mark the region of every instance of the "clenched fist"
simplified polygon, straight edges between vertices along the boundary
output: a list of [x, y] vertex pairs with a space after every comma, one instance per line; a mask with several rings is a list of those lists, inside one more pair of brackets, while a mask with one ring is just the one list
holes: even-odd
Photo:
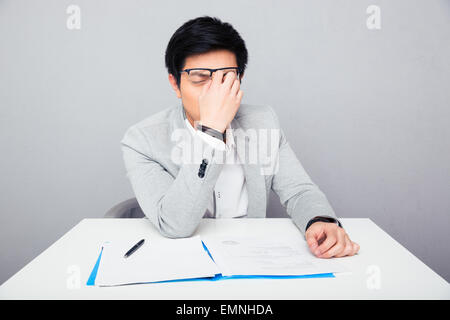
[[333, 223], [321, 222], [315, 222], [306, 230], [305, 237], [308, 245], [312, 253], [316, 256], [320, 258], [342, 257], [347, 256], [351, 256], [357, 253], [360, 247], [357, 243], [351, 241], [344, 229]]

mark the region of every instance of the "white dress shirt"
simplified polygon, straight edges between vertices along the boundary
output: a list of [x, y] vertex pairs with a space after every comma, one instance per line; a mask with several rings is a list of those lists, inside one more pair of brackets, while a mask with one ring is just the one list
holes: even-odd
[[[245, 179], [244, 171], [241, 164], [237, 160], [237, 153], [230, 125], [228, 124], [226, 144], [222, 141], [205, 133], [193, 128], [188, 119], [186, 117], [185, 121], [187, 126], [192, 134], [197, 136], [214, 148], [225, 151], [226, 158], [221, 173], [220, 173], [214, 189], [215, 211], [215, 218], [232, 218], [247, 216], [248, 200], [248, 196]], [[212, 213], [214, 213], [214, 208], [207, 208]]]

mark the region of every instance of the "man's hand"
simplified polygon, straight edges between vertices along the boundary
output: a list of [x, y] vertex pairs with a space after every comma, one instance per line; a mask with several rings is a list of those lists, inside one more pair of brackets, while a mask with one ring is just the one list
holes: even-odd
[[223, 70], [219, 70], [213, 73], [212, 80], [210, 80], [202, 87], [202, 92], [199, 97], [199, 102], [200, 122], [206, 126], [224, 133], [228, 125], [233, 119], [240, 105], [243, 94], [242, 90], [240, 90], [240, 82], [235, 73], [229, 72], [225, 75], [225, 79], [222, 84], [223, 74]]
[[334, 223], [320, 222], [315, 222], [306, 230], [305, 237], [308, 245], [312, 253], [316, 256], [320, 258], [342, 257], [347, 256], [351, 256], [357, 253], [360, 247], [357, 243], [351, 241], [344, 229]]

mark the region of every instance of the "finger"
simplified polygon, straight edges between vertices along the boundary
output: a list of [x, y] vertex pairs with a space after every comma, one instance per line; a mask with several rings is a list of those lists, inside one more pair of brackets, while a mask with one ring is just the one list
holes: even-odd
[[324, 228], [322, 227], [318, 224], [314, 224], [306, 231], [305, 236], [305, 238], [309, 247], [310, 247], [312, 253], [316, 255], [316, 251], [318, 247], [323, 241], [322, 242], [318, 241], [324, 236]]
[[200, 96], [201, 97], [205, 96], [205, 95], [209, 89], [211, 85], [212, 82], [210, 78], [203, 86], [202, 89]]
[[306, 236], [306, 241], [310, 250], [310, 251], [314, 253], [317, 247], [318, 247], [318, 243], [316, 238], [313, 233], [307, 233]]
[[357, 254], [358, 253], [360, 248], [359, 244], [358, 244], [354, 242], [352, 242], [353, 248], [353, 254]]
[[223, 83], [222, 86], [223, 89], [229, 91], [234, 83], [234, 81], [236, 78], [236, 74], [233, 72], [228, 71], [225, 75], [225, 78]]
[[336, 241], [334, 245], [330, 247], [331, 248], [326, 251], [322, 251], [321, 255], [318, 257], [325, 258], [330, 258], [341, 253], [344, 250], [345, 246], [345, 238], [343, 233], [339, 231], [336, 234]]
[[344, 237], [345, 241], [345, 246], [343, 251], [342, 249], [342, 252], [334, 256], [339, 257], [343, 257], [348, 255], [349, 256], [353, 255], [353, 244], [349, 238], [347, 234], [346, 233]]
[[237, 94], [240, 88], [240, 84], [238, 80], [236, 78], [233, 82], [230, 92], [230, 95], [233, 97], [235, 97]]
[[337, 235], [333, 233], [331, 234], [326, 233], [326, 238], [318, 248], [315, 253], [318, 257], [319, 256], [326, 252], [332, 247], [335, 245], [338, 240], [337, 237]]
[[237, 99], [238, 105], [240, 105], [243, 95], [243, 91], [241, 90], [240, 89], [237, 95]]
[[221, 85], [223, 76], [223, 70], [218, 70], [214, 72], [212, 78], [212, 83], [211, 85], [215, 87], [219, 87]]

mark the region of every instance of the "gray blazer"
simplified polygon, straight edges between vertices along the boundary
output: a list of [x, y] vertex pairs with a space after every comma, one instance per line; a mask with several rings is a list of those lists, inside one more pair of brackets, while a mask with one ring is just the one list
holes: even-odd
[[[126, 132], [121, 142], [126, 171], [137, 200], [144, 213], [161, 234], [169, 238], [188, 237], [194, 233], [202, 218], [212, 216], [209, 210], [212, 206], [214, 187], [223, 166], [224, 152], [210, 147], [203, 141], [197, 141], [205, 151], [197, 152], [195, 160], [183, 162], [181, 154], [189, 136], [176, 133], [188, 132], [184, 120], [186, 116], [182, 104], [163, 110], [131, 126]], [[325, 216], [337, 218], [325, 195], [310, 178], [297, 158], [289, 144], [272, 107], [242, 104], [230, 125], [232, 129], [238, 155], [242, 161], [248, 194], [247, 218], [264, 218], [271, 188], [279, 197], [281, 203], [302, 234], [309, 220], [317, 216]], [[270, 157], [258, 157], [258, 161], [251, 160], [251, 149], [254, 145], [262, 150], [262, 146], [270, 145], [269, 151]], [[202, 161], [204, 170], [200, 169]]]

